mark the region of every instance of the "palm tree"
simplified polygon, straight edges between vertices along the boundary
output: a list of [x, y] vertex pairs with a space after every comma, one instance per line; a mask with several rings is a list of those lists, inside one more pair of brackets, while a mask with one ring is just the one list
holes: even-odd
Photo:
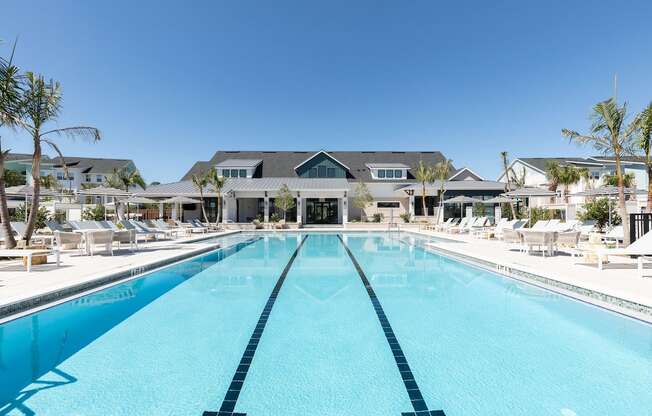
[[558, 172], [557, 180], [558, 184], [563, 186], [564, 188], [563, 194], [565, 203], [569, 203], [569, 189], [570, 185], [576, 184], [581, 178], [581, 170], [571, 165], [566, 165], [559, 167]]
[[638, 131], [639, 145], [644, 153], [644, 158], [648, 180], [647, 203], [647, 211], [652, 213], [652, 157], [651, 153], [652, 149], [652, 103], [650, 103], [641, 113], [639, 117], [640, 126]]
[[[147, 186], [145, 181], [137, 170], [132, 170], [124, 168], [119, 170], [114, 169], [113, 174], [107, 179], [106, 184], [111, 187], [119, 189], [124, 189], [127, 194], [132, 186], [139, 186], [145, 190]], [[128, 219], [129, 217], [129, 204], [126, 204], [126, 213]]]
[[449, 178], [452, 167], [452, 161], [449, 159], [444, 159], [443, 161], [436, 163], [433, 169], [433, 179], [438, 180], [440, 185], [439, 194], [440, 202], [437, 214], [435, 223], [439, 223], [442, 209], [443, 207], [443, 202], [445, 191], [445, 184], [447, 179]]
[[619, 209], [623, 227], [625, 229], [624, 242], [626, 246], [630, 244], [629, 233], [629, 219], [627, 215], [624, 190], [624, 178], [622, 166], [622, 157], [631, 152], [633, 136], [640, 122], [636, 119], [626, 126], [625, 122], [627, 115], [627, 104], [619, 106], [614, 97], [594, 105], [592, 116], [592, 123], [588, 134], [584, 135], [570, 129], [562, 129], [562, 135], [581, 144], [589, 144], [606, 155], [613, 154], [615, 165], [618, 190]]
[[[13, 59], [13, 50], [10, 58], [6, 60], [0, 57], [0, 128], [5, 126], [11, 128], [15, 128], [20, 122], [20, 80], [19, 69], [12, 63]], [[9, 249], [16, 247], [16, 242], [11, 228], [5, 188], [5, 175], [4, 162], [9, 150], [3, 151], [1, 147], [1, 135], [0, 137], [0, 219], [4, 231], [5, 241], [5, 247]]]
[[204, 218], [207, 223], [208, 220], [205, 209], [204, 202], [203, 192], [208, 183], [208, 175], [202, 174], [198, 175], [193, 173], [192, 178], [193, 185], [198, 189], [199, 193], [201, 209]]
[[[503, 150], [500, 154], [502, 162], [505, 178], [506, 179], [505, 192], [512, 190], [512, 180], [510, 176], [510, 171], [512, 171], [509, 166], [508, 152]], [[512, 199], [509, 204], [512, 215], [512, 218], [517, 219], [517, 214], [515, 204]]]
[[[631, 188], [635, 186], [635, 175], [632, 173], [623, 173], [623, 184], [625, 188]], [[618, 186], [618, 179], [616, 175], [606, 175], [602, 177], [603, 185], [608, 186]]]
[[221, 199], [221, 193], [224, 186], [226, 182], [226, 178], [219, 175], [217, 170], [214, 167], [209, 170], [207, 174], [208, 182], [211, 186], [213, 191], [217, 197], [217, 206], [218, 208], [216, 220], [216, 226], [220, 220], [222, 206]]
[[432, 183], [434, 180], [434, 172], [433, 168], [424, 164], [422, 160], [420, 160], [415, 175], [416, 180], [421, 183], [422, 189], [422, 200], [423, 214], [426, 218], [428, 215], [426, 203], [426, 183]]
[[546, 176], [549, 182], [548, 187], [550, 191], [556, 192], [559, 184], [560, 166], [558, 162], [553, 160], [546, 161]]
[[24, 117], [21, 127], [27, 131], [32, 138], [34, 149], [32, 158], [33, 202], [28, 219], [24, 238], [28, 243], [35, 228], [40, 198], [40, 166], [42, 155], [42, 145], [47, 143], [59, 156], [63, 161], [63, 156], [57, 145], [49, 138], [55, 135], [60, 136], [66, 136], [70, 138], [80, 137], [90, 139], [93, 143], [101, 140], [101, 134], [99, 130], [93, 127], [81, 126], [54, 129], [44, 131], [45, 124], [56, 120], [61, 111], [61, 91], [60, 84], [54, 80], [47, 81], [41, 76], [28, 71], [25, 76], [25, 85], [22, 97], [22, 101]]

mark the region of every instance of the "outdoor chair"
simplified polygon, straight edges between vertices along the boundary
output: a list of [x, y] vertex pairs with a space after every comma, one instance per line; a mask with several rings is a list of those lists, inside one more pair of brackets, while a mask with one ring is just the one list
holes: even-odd
[[95, 252], [95, 245], [103, 245], [107, 254], [113, 255], [113, 234], [114, 234], [112, 230], [98, 230], [91, 233], [87, 236], [89, 239], [88, 243], [87, 243], [90, 255], [93, 256]]
[[603, 271], [603, 262], [608, 260], [609, 256], [637, 257], [637, 267], [639, 275], [642, 279], [644, 272], [644, 266], [643, 261], [652, 261], [652, 231], [650, 231], [625, 248], [596, 248], [592, 250], [598, 256], [598, 269]]
[[534, 230], [541, 229], [545, 229], [547, 226], [549, 222], [548, 220], [539, 220], [530, 228]]
[[512, 229], [505, 228], [502, 235], [504, 243], [511, 245], [516, 245], [520, 253], [524, 251], [522, 235], [520, 233]]
[[580, 231], [570, 231], [566, 232], [558, 232], [555, 244], [556, 250], [558, 250], [562, 248], [569, 249], [572, 256], [574, 257], [579, 254], [577, 250], [578, 248], [580, 237]]
[[618, 226], [613, 226], [603, 237], [603, 241], [606, 243], [615, 243], [617, 248], [624, 239], [624, 230], [622, 225]]
[[82, 256], [84, 253], [84, 248], [82, 244], [83, 236], [82, 234], [73, 232], [55, 230], [53, 232], [55, 244], [58, 250], [71, 249], [79, 249]]
[[137, 242], [136, 234], [135, 230], [119, 229], [116, 225], [109, 221], [104, 220], [102, 221], [95, 221], [101, 229], [113, 230], [113, 241], [118, 243], [118, 248], [121, 248], [122, 243], [126, 243], [130, 245], [130, 250], [138, 249]]
[[456, 233], [461, 232], [461, 230], [465, 229], [470, 221], [474, 221], [474, 218], [465, 217], [461, 219], [461, 221], [457, 225], [449, 227], [447, 230], [450, 233]]
[[523, 239], [523, 244], [525, 248], [527, 254], [530, 254], [534, 247], [538, 247], [544, 257], [547, 255], [545, 253], [552, 254], [554, 242], [556, 237], [556, 233], [542, 230], [543, 231], [535, 231], [537, 230], [524, 233], [522, 233]]

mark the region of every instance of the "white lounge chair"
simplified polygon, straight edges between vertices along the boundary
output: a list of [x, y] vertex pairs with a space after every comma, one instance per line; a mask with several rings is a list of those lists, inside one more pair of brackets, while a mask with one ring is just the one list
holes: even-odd
[[474, 222], [474, 218], [465, 217], [461, 219], [461, 221], [457, 225], [449, 227], [447, 230], [450, 233], [455, 233], [460, 232], [465, 229], [470, 221], [473, 220]]
[[613, 226], [603, 237], [603, 241], [606, 243], [615, 243], [616, 247], [617, 247], [623, 242], [624, 238], [624, 230], [622, 225], [618, 226]]
[[603, 261], [608, 261], [608, 256], [633, 256], [637, 257], [637, 268], [640, 277], [643, 277], [643, 260], [652, 260], [652, 231], [650, 231], [625, 248], [598, 248], [594, 250], [598, 258], [598, 269], [603, 271]]
[[60, 254], [58, 249], [0, 249], [0, 257], [19, 258], [26, 258], [26, 271], [31, 273], [32, 267], [32, 262], [33, 256], [45, 256], [54, 254], [56, 259], [56, 264], [58, 268], [60, 265]]
[[538, 220], [531, 228], [531, 229], [536, 230], [543, 229], [547, 228], [549, 221], [550, 220]]

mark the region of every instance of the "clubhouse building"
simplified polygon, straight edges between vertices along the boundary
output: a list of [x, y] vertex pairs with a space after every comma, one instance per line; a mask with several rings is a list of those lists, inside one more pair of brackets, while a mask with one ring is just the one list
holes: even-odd
[[[275, 198], [282, 186], [287, 186], [295, 199], [295, 207], [286, 213], [286, 222], [304, 225], [340, 225], [371, 218], [380, 213], [383, 222], [401, 222], [400, 215], [409, 213], [412, 219], [423, 216], [422, 187], [414, 176], [420, 161], [431, 167], [445, 159], [441, 152], [363, 151], [320, 151], [315, 152], [299, 151], [217, 151], [209, 161], [199, 161], [177, 182], [150, 186], [141, 195], [156, 199], [176, 196], [199, 197], [199, 192], [192, 182], [193, 174], [203, 174], [213, 167], [226, 181], [222, 192], [222, 222], [230, 224], [248, 224], [256, 219], [266, 223], [284, 215], [275, 205]], [[444, 184], [444, 200], [459, 195], [470, 196], [479, 199], [489, 199], [505, 191], [505, 183], [486, 180], [467, 168], [453, 169]], [[440, 201], [438, 181], [426, 185], [426, 209], [431, 217]], [[204, 191], [204, 204], [209, 220], [215, 221], [217, 214], [217, 196], [208, 186]], [[355, 199], [363, 182], [374, 200], [363, 209], [356, 207]], [[183, 206], [184, 218], [199, 218], [201, 211], [196, 203]], [[457, 204], [445, 204], [445, 217], [461, 216], [464, 208]]]

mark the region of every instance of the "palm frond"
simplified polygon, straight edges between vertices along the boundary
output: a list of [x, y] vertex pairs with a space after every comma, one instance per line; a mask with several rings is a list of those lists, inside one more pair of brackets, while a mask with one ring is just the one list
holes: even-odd
[[54, 134], [54, 135], [65, 136], [74, 139], [78, 137], [85, 139], [89, 139], [92, 143], [101, 140], [101, 133], [99, 129], [93, 127], [85, 126], [77, 126], [75, 127], [70, 127], [50, 130], [45, 132], [41, 133], [41, 137]]
[[61, 164], [63, 168], [66, 179], [69, 175], [68, 169], [63, 154], [59, 148], [55, 143], [48, 139], [41, 139], [42, 142], [48, 145], [53, 149], [60, 159], [61, 160]]

